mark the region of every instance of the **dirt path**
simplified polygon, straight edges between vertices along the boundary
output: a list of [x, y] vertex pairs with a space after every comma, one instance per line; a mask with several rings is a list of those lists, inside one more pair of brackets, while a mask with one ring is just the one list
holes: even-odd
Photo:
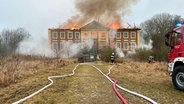
[[121, 102], [118, 98], [114, 92], [112, 88], [112, 84], [95, 69], [89, 66], [79, 66], [77, 70], [75, 75], [71, 77], [68, 77], [54, 80], [54, 84], [50, 87], [44, 91], [27, 101], [26, 100], [25, 104], [50, 104], [113, 104], [121, 104]]

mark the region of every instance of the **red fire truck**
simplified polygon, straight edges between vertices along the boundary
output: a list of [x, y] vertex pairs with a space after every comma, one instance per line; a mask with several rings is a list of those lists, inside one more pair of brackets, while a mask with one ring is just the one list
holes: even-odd
[[177, 23], [176, 28], [175, 28], [170, 32], [166, 34], [165, 39], [165, 44], [170, 47], [169, 60], [168, 66], [168, 70], [170, 74], [172, 77], [172, 81], [175, 88], [179, 90], [184, 91], [184, 24], [182, 25], [183, 24], [178, 24]]

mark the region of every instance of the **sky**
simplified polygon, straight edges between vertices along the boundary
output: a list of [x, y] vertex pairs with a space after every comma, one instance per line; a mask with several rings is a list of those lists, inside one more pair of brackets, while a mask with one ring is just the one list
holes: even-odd
[[[15, 29], [19, 27], [23, 27], [24, 28], [31, 34], [32, 38], [37, 39], [44, 38], [42, 39], [47, 40], [48, 34], [48, 28], [56, 27], [61, 24], [67, 21], [71, 16], [75, 15], [76, 11], [75, 7], [74, 6], [74, 0], [0, 0], [0, 31], [7, 28], [11, 29]], [[184, 13], [183, 8], [184, 0], [139, 0], [136, 4], [131, 6], [131, 12], [128, 14], [123, 18], [124, 22], [125, 25], [129, 24], [134, 25], [134, 24], [138, 26], [141, 23], [149, 19], [156, 14], [163, 13], [167, 13], [179, 15], [184, 18]]]
[[[7, 28], [14, 29], [19, 27], [23, 27], [24, 28], [29, 32], [30, 32], [33, 37], [36, 36], [47, 37], [47, 32], [48, 28], [56, 27], [60, 24], [64, 23], [68, 19], [75, 14], [76, 11], [74, 5], [74, 0], [0, 0], [0, 31]], [[125, 26], [128, 22], [130, 24], [134, 24], [138, 25], [146, 20], [151, 18], [153, 15], [161, 13], [167, 13], [181, 15], [184, 19], [184, 15], [183, 8], [184, 0], [166, 0], [168, 1], [162, 0], [139, 0], [139, 2], [131, 7], [131, 11], [128, 15], [123, 18], [124, 22]]]

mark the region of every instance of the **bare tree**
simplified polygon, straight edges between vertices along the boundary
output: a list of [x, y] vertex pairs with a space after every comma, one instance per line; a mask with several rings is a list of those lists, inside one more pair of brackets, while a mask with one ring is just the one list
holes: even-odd
[[165, 13], [161, 13], [163, 14], [158, 14], [154, 16], [150, 19], [146, 21], [141, 24], [142, 34], [145, 41], [147, 43], [151, 40], [153, 41], [152, 46], [153, 47], [152, 49], [154, 52], [157, 58], [158, 59], [163, 60], [167, 59], [167, 54], [168, 50], [164, 43], [165, 38], [165, 34], [170, 31], [174, 28], [176, 23], [179, 22], [184, 22], [184, 19], [180, 17], [182, 16], [176, 15], [172, 15]]
[[30, 35], [26, 30], [22, 28], [17, 28], [19, 29], [12, 30], [8, 29], [4, 29], [0, 34], [0, 46], [1, 50], [5, 50], [4, 51], [0, 53], [2, 55], [6, 55], [15, 54], [16, 51], [20, 43], [24, 40], [30, 37]]

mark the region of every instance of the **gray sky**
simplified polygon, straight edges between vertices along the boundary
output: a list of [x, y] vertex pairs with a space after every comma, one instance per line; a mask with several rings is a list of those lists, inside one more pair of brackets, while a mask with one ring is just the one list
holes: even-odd
[[[33, 37], [38, 36], [47, 38], [47, 32], [48, 28], [55, 27], [64, 22], [69, 18], [74, 15], [76, 11], [74, 7], [74, 0], [0, 0], [0, 31], [3, 29], [8, 28], [12, 29], [11, 28], [15, 29], [16, 28], [21, 27], [25, 28], [28, 32], [30, 32]], [[184, 14], [183, 9], [184, 11], [183, 3], [184, 5], [184, 0], [140, 0], [139, 2], [131, 7], [132, 11], [130, 14], [125, 17], [124, 18], [125, 26], [128, 22], [130, 24], [134, 24], [138, 25], [146, 20], [151, 18], [152, 16], [156, 14], [165, 12], [168, 13], [180, 15], [184, 18]]]

